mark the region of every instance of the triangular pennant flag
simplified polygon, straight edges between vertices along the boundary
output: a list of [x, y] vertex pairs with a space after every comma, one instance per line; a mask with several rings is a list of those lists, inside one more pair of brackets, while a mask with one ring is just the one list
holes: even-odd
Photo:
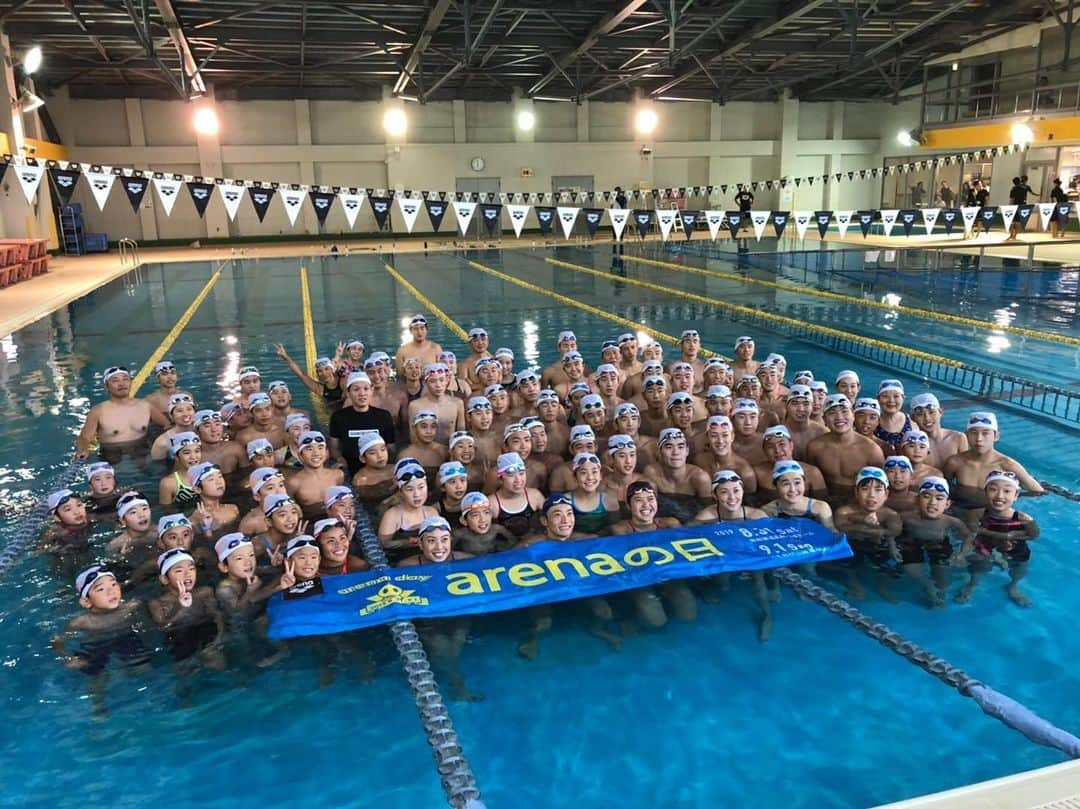
[[969, 234], [972, 230], [978, 216], [980, 208], [973, 206], [960, 207], [965, 232]]
[[834, 214], [838, 227], [838, 232], [841, 239], [844, 239], [852, 218], [854, 211], [847, 210], [845, 211], [835, 211]]
[[501, 232], [501, 216], [502, 204], [481, 204], [480, 207], [482, 222], [489, 236], [494, 236], [497, 232]]
[[662, 241], [667, 241], [678, 212], [673, 209], [660, 209], [655, 212], [661, 232]]
[[476, 209], [477, 203], [470, 201], [462, 201], [458, 200], [451, 203], [457, 219], [460, 234], [464, 236], [467, 232]]
[[[86, 171], [85, 176], [99, 209], [103, 210], [114, 183], [116, 177], [109, 171]], [[167, 206], [167, 212], [171, 210], [171, 206]]]
[[691, 239], [694, 232], [699, 212], [697, 211], [683, 211], [679, 214], [683, 227], [684, 235], [687, 240]]
[[980, 211], [980, 218], [984, 232], [988, 232], [990, 229], [997, 214], [997, 210], [996, 206], [984, 206]]
[[1037, 205], [1040, 217], [1041, 229], [1043, 230], [1047, 230], [1051, 219], [1055, 214], [1056, 204], [1051, 202], [1052, 203], [1040, 203]]
[[861, 210], [856, 213], [861, 233], [864, 239], [869, 235], [875, 215], [875, 212], [871, 210]]
[[447, 204], [444, 200], [429, 199], [424, 203], [433, 231], [438, 234], [443, 219], [447, 209]]
[[756, 238], [759, 242], [769, 221], [770, 211], [751, 211], [750, 215]]
[[647, 235], [652, 219], [652, 211], [644, 209], [638, 209], [633, 212], [634, 222], [640, 238], [644, 239]]
[[149, 178], [141, 176], [126, 176], [121, 178], [121, 186], [127, 197], [131, 205], [134, 212], [138, 214], [139, 209], [150, 182]]
[[900, 211], [899, 218], [906, 237], [910, 237], [915, 223], [919, 215], [917, 210], [913, 209], [905, 209]]
[[899, 214], [899, 210], [893, 209], [888, 209], [879, 211], [885, 236], [890, 236], [895, 223]]
[[569, 239], [580, 208], [569, 206], [561, 206], [557, 208], [558, 218], [564, 234], [564, 239]]
[[945, 228], [946, 235], [950, 236], [956, 223], [960, 218], [960, 213], [959, 209], [949, 208], [941, 211], [941, 220]]
[[520, 238], [527, 216], [531, 206], [519, 204], [508, 204], [506, 207], [516, 237]]
[[737, 238], [739, 230], [742, 226], [743, 218], [743, 213], [740, 211], [726, 211], [726, 223], [733, 239]]
[[1034, 204], [1024, 204], [1017, 207], [1016, 218], [1021, 230], [1026, 229], [1027, 224], [1035, 208]]
[[797, 236], [799, 240], [804, 240], [810, 222], [814, 215], [812, 211], [796, 211], [794, 214]]
[[304, 200], [308, 192], [300, 188], [283, 187], [279, 187], [279, 194], [284, 205], [291, 225], [295, 227], [296, 222]]
[[248, 193], [257, 217], [263, 223], [273, 197], [273, 192], [271, 189], [259, 187], [249, 187]]
[[723, 211], [717, 210], [708, 210], [703, 212], [709, 231], [711, 240], [716, 241], [719, 229], [725, 220], [725, 215]]
[[583, 211], [586, 225], [590, 238], [595, 236], [600, 223], [603, 217], [604, 210], [597, 208], [585, 208]]
[[[74, 191], [78, 182], [81, 172], [73, 169], [64, 169], [56, 167], [50, 170], [50, 176], [54, 187], [60, 200], [61, 205], [69, 205]], [[6, 170], [6, 164], [0, 164], [1, 167]], [[2, 174], [0, 174], [0, 179], [2, 179]]]
[[789, 212], [774, 212], [772, 214], [772, 222], [775, 234], [778, 239], [782, 237], [790, 216]]
[[927, 236], [932, 236], [934, 228], [939, 217], [941, 209], [937, 208], [923, 208], [922, 213], [923, 221]]
[[316, 190], [312, 190], [310, 194], [311, 201], [320, 227], [324, 226], [326, 220], [337, 194]]
[[240, 185], [230, 183], [218, 185], [218, 190], [230, 221], [234, 221], [244, 195], [244, 188]]
[[607, 213], [616, 241], [621, 241], [623, 232], [626, 224], [629, 218], [629, 211], [625, 209], [618, 209], [610, 208]]
[[204, 215], [213, 192], [214, 188], [213, 184], [199, 181], [190, 181], [186, 184], [198, 214], [201, 219]]
[[35, 195], [46, 170], [44, 165], [26, 165], [15, 166], [14, 170], [22, 188], [28, 204], [32, 204]]
[[386, 226], [390, 212], [391, 206], [391, 199], [386, 196], [369, 196], [369, 201], [375, 221], [376, 219], [377, 230], [382, 231]]
[[407, 233], [411, 234], [423, 202], [418, 198], [402, 195], [397, 195], [396, 200], [404, 222]]
[[1003, 226], [1006, 231], [1010, 230], [1016, 215], [1018, 207], [1017, 205], [1004, 205], [999, 207], [999, 210], [1002, 216]]
[[815, 218], [819, 235], [822, 239], [826, 236], [832, 216], [832, 211], [815, 211]]
[[552, 232], [552, 230], [556, 216], [556, 208], [552, 206], [536, 206], [535, 211], [542, 236], [549, 236]]
[[1059, 228], [1063, 230], [1067, 227], [1068, 221], [1072, 206], [1067, 202], [1065, 203], [1061, 203], [1056, 206], [1056, 215]]

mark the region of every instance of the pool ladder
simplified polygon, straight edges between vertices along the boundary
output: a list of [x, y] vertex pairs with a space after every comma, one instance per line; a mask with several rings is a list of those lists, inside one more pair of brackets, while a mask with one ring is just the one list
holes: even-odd
[[134, 240], [126, 237], [119, 240], [118, 244], [122, 266], [130, 260], [133, 267], [138, 266], [141, 262], [139, 254], [139, 244]]

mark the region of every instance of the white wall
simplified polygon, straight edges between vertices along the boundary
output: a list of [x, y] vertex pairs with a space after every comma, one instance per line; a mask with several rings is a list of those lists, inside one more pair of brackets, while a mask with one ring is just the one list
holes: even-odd
[[[389, 142], [381, 129], [385, 105], [375, 102], [287, 101], [218, 102], [221, 135], [197, 138], [191, 128], [192, 107], [179, 102], [127, 100], [93, 101], [73, 100], [60, 93], [48, 99], [49, 108], [73, 160], [234, 178], [381, 188], [454, 190], [457, 178], [498, 177], [503, 191], [549, 192], [553, 175], [592, 175], [595, 189], [728, 184], [728, 193], [692, 203], [728, 208], [737, 182], [814, 175], [816, 182], [793, 189], [792, 208], [861, 208], [878, 204], [881, 181], [822, 184], [820, 175], [881, 166], [884, 155], [896, 155], [895, 132], [902, 124], [917, 126], [918, 107], [910, 105], [778, 102], [764, 103], [737, 102], [722, 106], [699, 103], [660, 103], [655, 106], [661, 124], [648, 141], [633, 130], [634, 105], [626, 103], [534, 103], [537, 126], [530, 139], [515, 131], [512, 104], [477, 102], [405, 104], [410, 130], [404, 139]], [[103, 214], [83, 190], [78, 192], [91, 230], [139, 240], [316, 233], [317, 221], [309, 209], [291, 229], [282, 207], [275, 202], [261, 224], [248, 203], [242, 204], [236, 222], [229, 224], [216, 194], [204, 221], [199, 220], [187, 195], [182, 194], [171, 217], [165, 217], [152, 190], [139, 215], [134, 215], [117, 188]], [[756, 208], [782, 205], [779, 190], [759, 190]], [[336, 205], [323, 232], [340, 233], [348, 226]], [[369, 206], [364, 207], [356, 230], [373, 229]], [[469, 166], [473, 158], [482, 157], [486, 166], [478, 175]], [[652, 156], [641, 156], [642, 145], [651, 146]], [[530, 179], [520, 176], [524, 168], [534, 172]]]

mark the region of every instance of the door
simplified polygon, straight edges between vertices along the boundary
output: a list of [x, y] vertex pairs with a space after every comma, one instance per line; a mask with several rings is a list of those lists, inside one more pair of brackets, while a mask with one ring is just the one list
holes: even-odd
[[[578, 202], [578, 195], [582, 192], [594, 192], [594, 177], [590, 175], [552, 176], [552, 188], [556, 205], [583, 207], [587, 204], [591, 207], [599, 207], [592, 203]], [[588, 230], [583, 217], [580, 213], [570, 234], [574, 236], [588, 236]], [[560, 195], [564, 192], [571, 194], [570, 202], [563, 202]], [[561, 224], [557, 230], [557, 236], [562, 237]]]
[[1028, 177], [1028, 183], [1034, 193], [1030, 197], [1028, 201], [1032, 203], [1049, 200], [1049, 196], [1056, 169], [1055, 163], [1026, 163], [1024, 170]]
[[[491, 193], [495, 194], [494, 201], [498, 202], [498, 195], [501, 191], [501, 182], [499, 177], [458, 177], [456, 181], [456, 191], [469, 194], [478, 193], [484, 195]], [[487, 236], [478, 207], [466, 234], [467, 238], [483, 239]], [[453, 223], [455, 230], [458, 226], [455, 215]], [[478, 201], [487, 202], [486, 195]]]

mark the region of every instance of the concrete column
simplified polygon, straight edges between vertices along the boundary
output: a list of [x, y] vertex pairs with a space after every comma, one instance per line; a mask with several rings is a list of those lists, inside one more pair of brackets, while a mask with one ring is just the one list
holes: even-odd
[[836, 140], [843, 138], [843, 122], [845, 102], [841, 101], [832, 102], [829, 114], [829, 124], [827, 137]]
[[590, 142], [589, 119], [589, 101], [583, 100], [577, 106], [577, 115], [576, 119], [577, 127], [577, 142]]
[[523, 130], [518, 126], [517, 121], [519, 114], [526, 111], [534, 114], [535, 121], [535, 111], [533, 99], [519, 97], [515, 92], [512, 113], [513, 118], [512, 125], [514, 129], [514, 136], [515, 142], [532, 143], [535, 139], [535, 123], [533, 129], [527, 130]]
[[[24, 136], [23, 115], [14, 105], [18, 96], [13, 67], [13, 55], [8, 36], [0, 33], [0, 47], [3, 53], [4, 82], [0, 91], [0, 102], [6, 111], [0, 114], [0, 129], [7, 137], [8, 151], [15, 155], [23, 154]], [[35, 226], [35, 214], [27, 205], [18, 180], [9, 169], [5, 176], [0, 194], [0, 235], [12, 238], [24, 238], [29, 236]], [[42, 186], [48, 182], [48, 178], [43, 178]]]
[[[124, 100], [126, 120], [130, 145], [134, 147], [147, 146], [140, 99], [129, 98]], [[138, 215], [140, 220], [141, 232], [140, 239], [152, 241], [159, 238], [153, 206], [148, 208], [145, 204], [140, 207]], [[152, 186], [147, 190], [145, 200], [156, 193]]]
[[[224, 173], [220, 142], [220, 132], [213, 134], [197, 133], [197, 144], [201, 177], [223, 177]], [[208, 238], [227, 238], [230, 234], [228, 217], [222, 206], [211, 204], [204, 215]], [[192, 106], [205, 105], [216, 108], [213, 86], [208, 87], [207, 96]]]
[[710, 104], [710, 111], [708, 129], [708, 140], [713, 141], [718, 141], [722, 140], [722, 121], [723, 107], [719, 104]]
[[796, 99], [785, 97], [778, 102], [781, 106], [781, 136], [779, 144], [779, 172], [781, 177], [795, 174], [795, 163], [797, 155], [799, 120], [799, 103]]
[[467, 142], [465, 101], [456, 99], [452, 101], [454, 140], [455, 143], [463, 143]]
[[[310, 102], [306, 99], [295, 99], [294, 103], [297, 135], [297, 144], [301, 147], [308, 147], [312, 145], [311, 129]], [[307, 205], [302, 208], [302, 216], [298, 221], [298, 227], [302, 228], [305, 233], [314, 234], [319, 233], [318, 220], [311, 205]], [[301, 183], [311, 185], [317, 184], [313, 160], [301, 160], [299, 166]], [[310, 154], [310, 149], [301, 149], [301, 153], [305, 155]]]

